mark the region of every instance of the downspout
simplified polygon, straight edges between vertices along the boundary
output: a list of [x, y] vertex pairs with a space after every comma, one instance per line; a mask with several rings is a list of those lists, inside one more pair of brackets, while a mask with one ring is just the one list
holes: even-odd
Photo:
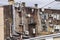
[[12, 5], [13, 9], [13, 21], [12, 32], [13, 35], [16, 34], [15, 31], [15, 27], [16, 29], [15, 24], [15, 11], [14, 4]]

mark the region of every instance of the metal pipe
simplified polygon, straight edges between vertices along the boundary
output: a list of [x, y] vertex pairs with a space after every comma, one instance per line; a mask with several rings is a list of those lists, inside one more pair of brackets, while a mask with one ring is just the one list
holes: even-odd
[[12, 31], [14, 35], [15, 33], [15, 10], [14, 5], [12, 5], [13, 7], [13, 24]]

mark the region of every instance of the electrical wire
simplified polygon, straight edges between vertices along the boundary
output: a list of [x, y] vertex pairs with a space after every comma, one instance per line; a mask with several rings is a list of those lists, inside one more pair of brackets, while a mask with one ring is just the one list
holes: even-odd
[[47, 4], [40, 8], [44, 8], [44, 7], [49, 5], [53, 3], [54, 2], [56, 1], [53, 1]]

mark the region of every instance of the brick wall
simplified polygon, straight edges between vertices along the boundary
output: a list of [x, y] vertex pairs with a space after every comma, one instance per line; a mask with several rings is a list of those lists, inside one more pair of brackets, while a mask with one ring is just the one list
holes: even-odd
[[3, 11], [3, 7], [0, 7], [0, 40], [4, 40], [4, 20]]

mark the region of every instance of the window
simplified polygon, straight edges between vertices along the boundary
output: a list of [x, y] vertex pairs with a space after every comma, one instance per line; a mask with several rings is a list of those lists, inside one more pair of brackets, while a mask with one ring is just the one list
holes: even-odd
[[46, 19], [46, 15], [44, 14], [42, 14], [41, 17], [42, 19]]
[[42, 26], [42, 31], [47, 31], [47, 27], [46, 26]]
[[34, 23], [34, 18], [31, 17], [29, 20], [29, 23]]
[[56, 29], [53, 31], [58, 32], [59, 32], [59, 29]]
[[41, 16], [41, 21], [42, 31], [47, 31], [47, 28], [46, 21], [47, 23], [46, 19], [48, 19], [48, 14], [46, 13], [47, 14], [43, 13], [39, 16]]
[[60, 28], [60, 25], [54, 25], [54, 30], [55, 32], [59, 32]]
[[60, 14], [57, 14], [57, 20], [60, 20]]

